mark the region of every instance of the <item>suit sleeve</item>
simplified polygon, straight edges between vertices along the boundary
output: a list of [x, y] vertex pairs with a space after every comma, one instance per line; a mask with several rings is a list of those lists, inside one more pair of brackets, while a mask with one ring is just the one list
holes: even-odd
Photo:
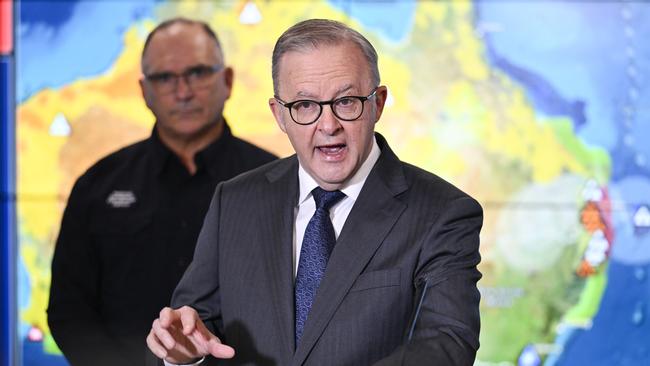
[[59, 236], [57, 240], [52, 263], [52, 277], [48, 310], [48, 323], [52, 334], [57, 344], [71, 365], [100, 365], [123, 364], [116, 341], [109, 336], [100, 317], [100, 262], [88, 231], [89, 201], [90, 186], [82, 177], [73, 189], [63, 216]]
[[480, 317], [479, 312], [480, 295], [476, 285], [481, 276], [477, 266], [480, 261], [479, 246], [479, 235], [483, 219], [482, 210], [479, 204], [470, 197], [465, 196], [452, 201], [446, 207], [438, 220], [433, 224], [424, 241], [414, 279], [414, 286], [418, 289], [414, 301], [414, 308], [422, 300], [417, 317], [414, 310], [412, 325], [413, 329], [412, 336], [408, 340], [408, 328], [405, 343], [389, 356], [376, 364], [377, 366], [402, 365], [473, 365], [479, 345]]
[[220, 201], [223, 184], [219, 184], [216, 189], [199, 235], [193, 259], [182, 277], [173, 294], [171, 304], [172, 308], [179, 308], [183, 306], [189, 306], [195, 309], [210, 331], [223, 340], [223, 326], [221, 314], [221, 303], [219, 293], [219, 247]]

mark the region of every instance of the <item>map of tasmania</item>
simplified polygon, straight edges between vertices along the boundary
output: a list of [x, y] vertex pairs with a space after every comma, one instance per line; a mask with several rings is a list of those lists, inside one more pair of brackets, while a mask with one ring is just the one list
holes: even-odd
[[[650, 5], [638, 2], [611, 3], [553, 2], [429, 2], [225, 1], [70, 2], [45, 18], [25, 4], [18, 34], [17, 137], [20, 309], [20, 333], [25, 364], [65, 364], [49, 333], [46, 319], [51, 259], [66, 199], [76, 178], [102, 156], [149, 135], [155, 120], [144, 104], [138, 84], [141, 52], [146, 35], [160, 20], [179, 15], [205, 20], [219, 32], [228, 64], [235, 68], [235, 87], [224, 114], [235, 134], [285, 157], [293, 152], [287, 138], [277, 127], [266, 103], [272, 92], [270, 69], [272, 46], [279, 35], [297, 21], [314, 17], [342, 20], [368, 37], [378, 50], [382, 83], [390, 88], [386, 110], [377, 126], [401, 159], [438, 174], [477, 198], [484, 208], [485, 219], [481, 237], [481, 305], [482, 327], [477, 365], [581, 365], [650, 364], [650, 353], [645, 340], [650, 331], [647, 319], [650, 303], [650, 171], [647, 164], [650, 153], [650, 90], [646, 81], [650, 72], [650, 45], [641, 39], [650, 33]], [[97, 31], [89, 38], [88, 28]]]

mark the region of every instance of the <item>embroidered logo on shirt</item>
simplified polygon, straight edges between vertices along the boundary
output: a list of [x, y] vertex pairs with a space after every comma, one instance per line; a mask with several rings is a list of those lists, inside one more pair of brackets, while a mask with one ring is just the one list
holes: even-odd
[[105, 202], [114, 208], [129, 208], [132, 204], [136, 202], [136, 197], [132, 191], [118, 191], [116, 190], [111, 193]]

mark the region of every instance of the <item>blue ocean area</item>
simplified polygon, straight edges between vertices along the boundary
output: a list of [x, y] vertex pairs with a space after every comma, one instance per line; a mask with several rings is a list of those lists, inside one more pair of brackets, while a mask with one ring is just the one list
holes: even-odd
[[599, 311], [593, 320], [593, 326], [587, 330], [576, 330], [564, 346], [564, 351], [555, 366], [589, 365], [594, 366], [627, 366], [650, 365], [650, 344], [647, 339], [650, 334], [650, 263], [639, 265], [628, 265], [615, 261], [611, 261], [608, 270], [608, 285], [602, 300]]
[[[573, 120], [579, 135], [586, 143], [614, 152], [623, 139], [626, 130], [621, 128], [625, 104], [629, 104], [636, 114], [636, 122], [649, 117], [649, 111], [641, 106], [650, 104], [650, 88], [635, 88], [635, 75], [646, 75], [650, 70], [650, 43], [644, 41], [642, 35], [650, 33], [650, 24], [646, 21], [650, 15], [650, 5], [642, 2], [502, 2], [476, 1], [476, 28], [485, 30], [485, 43], [488, 48], [488, 58], [496, 68], [500, 69], [525, 87], [537, 110], [550, 116], [565, 115]], [[635, 130], [632, 134], [648, 132]]]
[[43, 349], [43, 343], [39, 341], [35, 342], [31, 341], [26, 341], [22, 343], [22, 365], [36, 365], [59, 366], [68, 366], [69, 364], [65, 358], [59, 355], [47, 354]]
[[586, 123], [585, 108], [585, 103], [581, 100], [567, 100], [547, 81], [540, 75], [511, 63], [508, 59], [496, 54], [492, 48], [488, 48], [487, 54], [491, 64], [501, 70], [506, 72], [510, 77], [526, 87], [526, 90], [532, 101], [536, 111], [543, 111], [546, 115], [553, 116], [565, 116], [570, 118], [576, 127], [581, 127]]
[[643, 218], [643, 207], [650, 208], [650, 180], [643, 176], [630, 174], [623, 179], [610, 184], [611, 200], [617, 203], [616, 209], [612, 211], [611, 216], [614, 233], [614, 240], [610, 254], [611, 259], [620, 263], [631, 265], [650, 263], [650, 233], [647, 226], [642, 223], [650, 218]]
[[16, 94], [17, 102], [22, 103], [33, 94], [45, 88], [57, 88], [79, 79], [95, 76], [108, 70], [122, 50], [124, 33], [134, 22], [151, 16], [157, 1], [151, 0], [126, 1], [122, 0], [81, 1], [21, 1], [16, 12], [20, 15], [16, 37], [17, 79]]
[[378, 33], [381, 37], [393, 43], [397, 43], [405, 39], [411, 32], [413, 25], [417, 3], [417, 0], [399, 0], [377, 1], [354, 1], [330, 0], [329, 3], [334, 7], [345, 13], [351, 18], [360, 23], [368, 30]]

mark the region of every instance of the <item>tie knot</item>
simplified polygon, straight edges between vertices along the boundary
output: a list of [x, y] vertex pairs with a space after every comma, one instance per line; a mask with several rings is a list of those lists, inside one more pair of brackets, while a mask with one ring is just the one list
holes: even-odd
[[312, 192], [316, 205], [316, 209], [323, 208], [328, 211], [332, 206], [345, 197], [344, 193], [338, 190], [334, 191], [327, 191], [317, 186]]

